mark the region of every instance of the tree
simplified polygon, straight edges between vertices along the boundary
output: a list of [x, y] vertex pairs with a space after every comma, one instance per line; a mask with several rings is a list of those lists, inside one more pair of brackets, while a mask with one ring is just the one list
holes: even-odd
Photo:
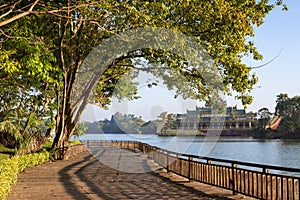
[[286, 134], [296, 134], [300, 132], [300, 96], [295, 96], [291, 98], [289, 98], [287, 94], [281, 94], [277, 96], [277, 100], [276, 111], [279, 115], [283, 117], [281, 124], [281, 126], [279, 126], [280, 131]]
[[40, 128], [41, 130], [41, 126], [42, 122], [37, 119], [37, 115], [35, 113], [31, 113], [28, 118], [20, 124], [18, 128], [12, 123], [8, 120], [0, 122], [0, 134], [5, 134], [9, 136], [13, 139], [9, 145], [12, 145], [15, 149], [15, 155], [21, 155], [36, 151], [41, 149], [44, 142], [45, 142], [45, 138], [42, 134]]
[[[0, 7], [1, 17], [5, 22], [1, 29], [2, 47], [10, 58], [4, 63], [16, 63], [22, 67], [29, 66], [34, 66], [29, 69], [29, 73], [42, 74], [42, 83], [37, 86], [33, 85], [35, 78], [21, 76], [22, 80], [33, 80], [26, 88], [47, 86], [45, 93], [50, 95], [46, 99], [56, 103], [56, 107], [50, 109], [55, 116], [56, 128], [56, 135], [53, 146], [59, 148], [66, 146], [75, 129], [79, 117], [89, 99], [89, 95], [83, 95], [80, 104], [75, 103], [72, 95], [75, 95], [75, 82], [78, 70], [84, 68], [82, 64], [93, 48], [109, 38], [123, 32], [141, 27], [163, 27], [180, 32], [196, 41], [214, 61], [219, 74], [223, 79], [224, 88], [225, 92], [235, 91], [239, 94], [238, 98], [245, 104], [252, 103], [249, 94], [258, 77], [251, 75], [251, 68], [242, 63], [242, 58], [246, 55], [252, 55], [254, 59], [262, 59], [253, 42], [248, 39], [254, 36], [253, 27], [262, 25], [265, 16], [276, 6], [264, 0], [260, 1], [200, 1], [196, 0], [176, 2], [172, 0], [161, 2], [141, 1], [91, 1], [87, 4], [83, 4], [78, 0], [72, 1], [66, 0], [54, 1], [40, 0], [32, 1], [13, 1], [14, 5], [5, 3]], [[89, 94], [95, 83], [97, 83], [96, 88], [93, 92], [95, 98], [93, 102], [103, 107], [109, 104], [117, 84], [123, 76], [134, 70], [141, 70], [150, 72], [162, 79], [169, 89], [176, 89], [177, 95], [205, 100], [211, 99], [212, 95], [201, 73], [195, 64], [176, 54], [162, 49], [144, 48], [122, 54], [114, 58], [112, 62], [103, 64], [100, 79], [96, 75], [90, 87]], [[39, 48], [36, 55], [45, 56], [40, 67], [37, 63], [39, 56], [24, 62], [27, 52], [25, 47], [29, 44], [34, 44], [32, 50]], [[128, 84], [129, 91], [119, 96], [133, 98], [136, 94], [136, 88]], [[177, 80], [180, 76], [188, 80], [189, 84], [183, 85]], [[159, 70], [153, 69], [154, 63], [163, 67]], [[25, 15], [21, 16], [16, 12], [17, 8]], [[12, 41], [20, 45], [13, 47]], [[136, 67], [144, 63], [144, 68]], [[283, 4], [279, 0], [278, 5]], [[140, 58], [141, 62], [134, 58]], [[47, 79], [56, 81], [47, 81]]]
[[76, 137], [78, 137], [84, 135], [88, 127], [83, 123], [77, 123], [75, 129], [74, 134], [72, 134]]
[[163, 129], [177, 129], [178, 127], [176, 123], [176, 119], [174, 114], [168, 114], [167, 117], [167, 119], [164, 125]]
[[289, 98], [287, 94], [280, 93], [282, 94], [277, 95], [276, 105], [275, 112], [278, 116], [285, 116], [286, 114], [287, 108], [287, 104], [289, 100]]
[[272, 114], [267, 108], [262, 108], [260, 109], [259, 109], [257, 114], [259, 118], [258, 119], [258, 126], [262, 128], [262, 129], [266, 129], [266, 125], [267, 126], [269, 121], [270, 121]]

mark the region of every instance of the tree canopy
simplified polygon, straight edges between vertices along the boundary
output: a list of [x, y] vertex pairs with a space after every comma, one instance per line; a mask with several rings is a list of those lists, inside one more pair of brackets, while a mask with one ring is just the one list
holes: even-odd
[[295, 96], [291, 98], [286, 94], [280, 93], [277, 97], [277, 102], [275, 110], [277, 115], [283, 117], [282, 121], [279, 127], [279, 131], [283, 132], [285, 134], [298, 134], [299, 136], [300, 130], [300, 96]]
[[[255, 133], [255, 137], [272, 138], [300, 138], [300, 96], [289, 97], [288, 94], [282, 93], [277, 96], [276, 105], [275, 109], [275, 113], [270, 113], [267, 108], [263, 108], [258, 111], [258, 118]], [[271, 128], [271, 124], [276, 122], [278, 120], [278, 126], [274, 129]]]
[[[0, 39], [1, 43], [0, 64], [0, 77], [1, 81], [0, 100], [6, 106], [1, 108], [2, 116], [6, 116], [8, 111], [19, 108], [21, 103], [26, 102], [25, 114], [36, 111], [51, 118], [56, 127], [56, 136], [53, 146], [60, 148], [65, 146], [74, 132], [78, 119], [75, 114], [81, 113], [89, 100], [103, 107], [110, 103], [111, 96], [118, 94], [122, 97], [135, 98], [137, 89], [127, 78], [127, 92], [114, 92], [117, 85], [123, 76], [139, 70], [147, 71], [162, 79], [170, 88], [175, 88], [178, 94], [203, 100], [208, 100], [213, 97], [201, 73], [194, 63], [175, 53], [163, 49], [149, 48], [135, 49], [114, 58], [112, 62], [103, 64], [99, 79], [94, 80], [97, 84], [93, 93], [93, 99], [85, 96], [79, 108], [73, 98], [78, 71], [83, 68], [82, 64], [93, 49], [108, 39], [121, 33], [143, 27], [162, 27], [185, 35], [202, 47], [204, 52], [210, 56], [223, 83], [223, 90], [228, 93], [235, 91], [243, 104], [250, 104], [252, 99], [249, 94], [258, 78], [251, 71], [251, 67], [243, 63], [242, 58], [249, 56], [258, 61], [262, 56], [255, 47], [253, 39], [255, 26], [260, 26], [263, 22], [264, 17], [277, 5], [282, 5], [282, 1], [271, 3], [267, 0], [217, 0], [213, 1], [205, 0], [175, 1], [171, 0], [157, 1], [135, 1], [112, 0], [101, 1], [91, 0], [86, 3], [80, 0], [61, 0], [57, 1], [49, 0], [31, 0], [25, 1], [15, 0], [13, 1], [1, 1], [0, 10]], [[190, 84], [185, 85], [175, 84], [179, 77], [185, 77]], [[153, 65], [160, 65], [162, 70], [153, 70]]]

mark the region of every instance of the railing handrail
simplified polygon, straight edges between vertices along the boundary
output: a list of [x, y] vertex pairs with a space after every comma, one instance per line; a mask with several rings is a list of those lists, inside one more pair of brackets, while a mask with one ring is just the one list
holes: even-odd
[[199, 159], [208, 160], [216, 162], [221, 162], [231, 164], [235, 164], [250, 167], [260, 168], [263, 169], [276, 170], [280, 171], [293, 172], [300, 173], [300, 169], [298, 168], [294, 168], [278, 166], [261, 164], [248, 162], [240, 161], [225, 159], [215, 158], [202, 156], [198, 156], [191, 154], [183, 154], [176, 152], [168, 150], [155, 146], [145, 143], [139, 141], [117, 140], [84, 140], [82, 141], [99, 142], [122, 142], [139, 143], [144, 145], [148, 145], [157, 150], [161, 150], [165, 152], [166, 153], [173, 154], [177, 156], [191, 158]]
[[[290, 172], [299, 173], [300, 169], [294, 168], [282, 167], [244, 162], [200, 156], [196, 156], [191, 154], [182, 154], [172, 151], [167, 150], [138, 141], [106, 140], [86, 140], [88, 147], [95, 144], [102, 146], [115, 146], [123, 148], [134, 149], [138, 150], [147, 155], [162, 167], [166, 168], [167, 172], [172, 172], [188, 179], [215, 186], [226, 189], [232, 190], [233, 194], [238, 193], [261, 199], [291, 199], [300, 200], [300, 177], [295, 175], [285, 174], [285, 172]], [[238, 165], [257, 168], [258, 169], [248, 169], [243, 167], [239, 167]], [[276, 173], [270, 173], [270, 170], [280, 170]], [[192, 160], [196, 158], [200, 160]], [[228, 162], [230, 165], [226, 166]]]

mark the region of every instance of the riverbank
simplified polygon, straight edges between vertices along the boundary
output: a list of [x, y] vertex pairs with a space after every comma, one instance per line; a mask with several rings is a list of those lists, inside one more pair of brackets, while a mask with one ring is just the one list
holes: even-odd
[[[8, 200], [45, 199], [141, 199], [217, 199], [221, 200], [226, 199], [244, 199], [243, 195], [232, 195], [231, 191], [226, 190], [210, 186], [196, 182], [189, 182], [183, 178], [167, 172], [153, 162], [142, 155], [128, 150], [116, 148], [106, 148], [99, 151], [100, 155], [111, 155], [106, 157], [94, 157], [87, 151], [79, 154], [66, 160], [61, 160], [47, 163], [27, 169], [19, 175], [17, 184], [13, 188]], [[114, 168], [107, 166], [100, 161], [109, 157], [113, 159], [111, 162], [115, 162], [116, 158], [120, 162], [114, 163], [120, 168]], [[122, 166], [126, 168], [130, 167], [133, 171], [145, 170], [144, 172], [138, 173], [130, 173], [122, 171]]]

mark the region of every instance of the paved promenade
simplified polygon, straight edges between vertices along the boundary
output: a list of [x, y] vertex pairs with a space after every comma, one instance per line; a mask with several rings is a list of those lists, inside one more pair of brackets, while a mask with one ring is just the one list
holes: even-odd
[[103, 199], [107, 200], [114, 199], [145, 199], [149, 200], [180, 199], [202, 199], [206, 200], [215, 199], [219, 200], [234, 199], [251, 199], [240, 195], [231, 195], [230, 191], [221, 189], [196, 182], [190, 182], [172, 173], [168, 173], [152, 161], [147, 159], [144, 155], [139, 154], [132, 151], [113, 147], [99, 147], [77, 155], [67, 160], [48, 162], [38, 166], [27, 169], [19, 175], [17, 184], [13, 186], [12, 191], [8, 199], [10, 200], [61, 199], [65, 200], [74, 199], [82, 200], [89, 199]]

